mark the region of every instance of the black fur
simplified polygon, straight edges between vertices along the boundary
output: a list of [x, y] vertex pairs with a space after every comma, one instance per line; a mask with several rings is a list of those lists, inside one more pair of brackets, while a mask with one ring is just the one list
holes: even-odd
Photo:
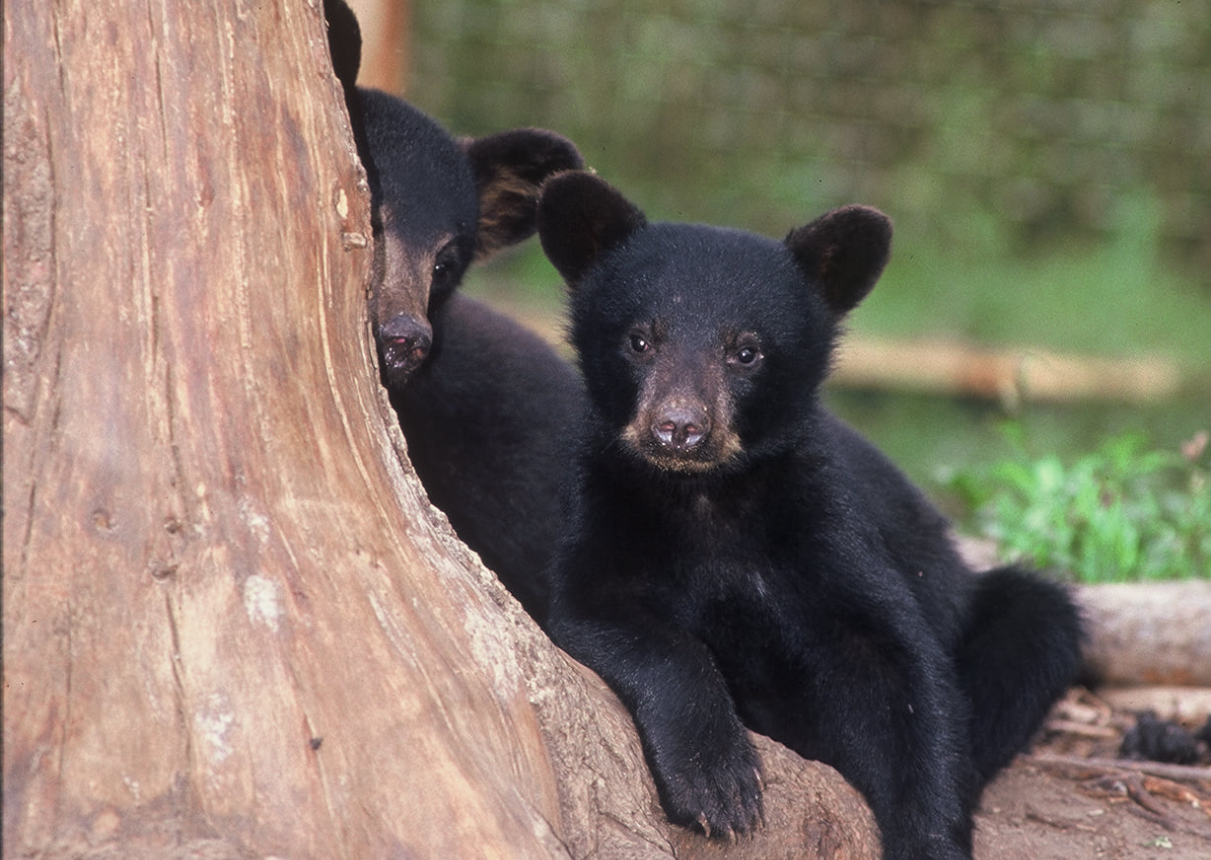
[[953, 549], [946, 521], [884, 456], [820, 406], [817, 392], [827, 373], [841, 319], [874, 285], [890, 253], [891, 222], [875, 209], [847, 207], [791, 232], [783, 243], [738, 231], [683, 224], [649, 224], [639, 210], [595, 176], [573, 172], [548, 181], [537, 216], [544, 250], [568, 281], [573, 335], [593, 408], [579, 448], [580, 483], [553, 576], [549, 630], [560, 646], [603, 676], [633, 713], [665, 810], [673, 821], [717, 834], [750, 832], [761, 820], [760, 764], [743, 726], [771, 736], [805, 756], [832, 764], [866, 797], [880, 826], [886, 858], [970, 858], [973, 807], [985, 782], [1025, 744], [1074, 674], [1079, 660], [1080, 621], [1064, 589], [1016, 568], [973, 575]]
[[1121, 757], [1129, 759], [1157, 761], [1182, 765], [1194, 765], [1207, 758], [1208, 746], [1211, 742], [1211, 716], [1202, 728], [1192, 733], [1176, 721], [1160, 719], [1154, 711], [1148, 710], [1137, 715], [1137, 723], [1126, 731], [1121, 742], [1119, 753]]
[[536, 619], [542, 621], [547, 603], [546, 571], [561, 532], [561, 487], [571, 466], [567, 450], [584, 392], [578, 374], [537, 336], [484, 305], [458, 296], [439, 307], [433, 317], [434, 343], [430, 359], [417, 369], [406, 385], [390, 391], [414, 463], [432, 502], [446, 513], [461, 539], [474, 549]]
[[546, 601], [545, 570], [559, 530], [559, 491], [569, 463], [557, 450], [567, 433], [567, 418], [581, 411], [582, 387], [575, 370], [529, 330], [455, 291], [471, 262], [534, 234], [540, 184], [551, 174], [583, 165], [571, 142], [549, 130], [519, 129], [475, 139], [457, 140], [420, 110], [389, 94], [356, 86], [362, 40], [356, 18], [343, 0], [324, 0], [334, 67], [344, 88], [354, 134], [370, 185], [375, 255], [370, 313], [382, 374], [408, 443], [409, 457], [432, 501], [445, 512], [460, 538], [475, 549], [531, 614], [542, 618]]

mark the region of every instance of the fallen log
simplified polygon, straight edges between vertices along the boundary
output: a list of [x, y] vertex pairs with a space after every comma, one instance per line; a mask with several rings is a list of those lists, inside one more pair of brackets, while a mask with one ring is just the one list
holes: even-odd
[[1090, 400], [1150, 403], [1163, 401], [1179, 394], [1183, 387], [1182, 374], [1174, 363], [1158, 357], [1144, 356], [1122, 359], [1064, 353], [1033, 347], [987, 348], [941, 339], [899, 341], [868, 337], [850, 337], [841, 343], [832, 383], [844, 387], [904, 390], [945, 395], [965, 395], [997, 400], [1014, 406], [1025, 401], [1059, 401]]
[[1092, 585], [1079, 587], [1078, 598], [1085, 614], [1089, 636], [1086, 651], [1086, 669], [1095, 680], [1107, 686], [1126, 687], [1146, 685], [1211, 686], [1211, 580]]
[[[1086, 621], [1085, 681], [1110, 688], [1169, 687], [1211, 687], [1211, 580], [1203, 578], [1183, 581], [1116, 583], [1077, 586], [1076, 593]], [[959, 551], [975, 570], [985, 570], [1000, 564], [993, 542], [958, 534], [954, 537]]]

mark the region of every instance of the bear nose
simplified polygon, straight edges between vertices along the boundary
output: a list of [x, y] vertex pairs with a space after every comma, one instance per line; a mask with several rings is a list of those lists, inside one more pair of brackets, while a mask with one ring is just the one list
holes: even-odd
[[659, 410], [652, 428], [654, 436], [666, 447], [674, 451], [685, 451], [694, 447], [710, 430], [710, 421], [704, 409], [697, 405], [681, 403], [672, 403]]
[[393, 377], [403, 377], [409, 374], [427, 358], [432, 344], [432, 329], [427, 321], [408, 315], [401, 315], [393, 318], [380, 328], [379, 335], [384, 361], [389, 374]]

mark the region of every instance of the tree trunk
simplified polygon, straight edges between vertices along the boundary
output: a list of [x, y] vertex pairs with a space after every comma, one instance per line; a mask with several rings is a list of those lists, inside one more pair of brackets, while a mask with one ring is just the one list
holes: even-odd
[[[364, 302], [370, 252], [367, 196], [325, 44], [321, 4], [309, 0], [221, 3], [25, 2], [6, 7], [4, 82], [4, 857], [583, 857], [714, 857], [718, 846], [666, 824], [627, 715], [599, 681], [556, 650], [429, 507], [403, 455], [403, 444], [375, 375]], [[876, 832], [858, 796], [834, 773], [761, 740], [767, 768], [767, 828], [734, 848], [734, 857], [876, 857]]]

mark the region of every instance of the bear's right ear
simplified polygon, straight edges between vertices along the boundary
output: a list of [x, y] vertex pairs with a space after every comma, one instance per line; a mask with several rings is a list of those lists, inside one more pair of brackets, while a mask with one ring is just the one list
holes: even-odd
[[885, 214], [871, 207], [852, 205], [831, 211], [812, 222], [789, 233], [785, 242], [799, 266], [819, 290], [834, 313], [840, 317], [857, 305], [873, 288], [890, 257], [892, 222]]
[[328, 42], [334, 70], [346, 91], [352, 90], [355, 86], [360, 65], [362, 41], [359, 24], [355, 14], [344, 0], [324, 0], [324, 12], [328, 27]]
[[575, 286], [589, 267], [604, 253], [618, 246], [647, 223], [643, 213], [606, 182], [587, 171], [571, 171], [555, 176], [544, 185], [538, 208], [538, 233], [545, 254], [570, 287]]

